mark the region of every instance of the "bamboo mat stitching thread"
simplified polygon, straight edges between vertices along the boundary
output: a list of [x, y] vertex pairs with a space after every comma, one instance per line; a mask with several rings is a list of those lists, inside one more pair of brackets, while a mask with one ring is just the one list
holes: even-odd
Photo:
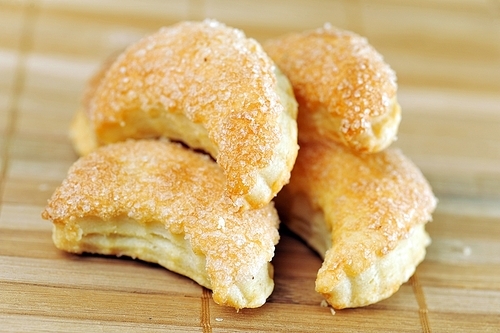
[[209, 290], [203, 287], [202, 286], [201, 308], [201, 321], [200, 323], [203, 329], [203, 333], [211, 333], [212, 331], [211, 325], [210, 322], [210, 307], [209, 307], [211, 295]]
[[426, 333], [430, 333], [431, 331], [428, 318], [428, 311], [425, 299], [425, 296], [423, 292], [422, 287], [417, 277], [417, 272], [410, 278], [410, 282], [418, 304], [419, 308], [419, 316], [423, 332]]
[[[17, 122], [17, 113], [20, 99], [25, 85], [26, 77], [26, 61], [27, 55], [32, 48], [33, 44], [33, 35], [35, 28], [35, 21], [39, 10], [37, 2], [29, 2], [24, 9], [23, 18], [18, 54], [18, 59], [14, 73], [12, 89], [12, 93], [7, 111], [8, 115], [7, 124], [4, 142], [1, 148], [2, 160], [0, 167], [0, 195], [3, 195], [8, 166], [8, 160], [10, 153], [10, 148]], [[2, 208], [0, 204], [0, 213]]]

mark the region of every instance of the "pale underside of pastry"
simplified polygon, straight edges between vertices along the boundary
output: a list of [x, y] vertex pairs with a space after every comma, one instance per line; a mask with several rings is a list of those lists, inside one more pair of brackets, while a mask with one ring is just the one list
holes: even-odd
[[280, 71], [255, 40], [248, 38], [239, 30], [228, 27], [214, 20], [206, 20], [202, 22], [184, 22], [164, 28], [132, 45], [96, 75], [90, 82], [84, 99], [83, 110], [79, 110], [71, 129], [71, 135], [76, 149], [82, 156], [99, 146], [132, 138], [137, 139], [165, 137], [209, 153], [222, 168], [226, 177], [226, 191], [237, 207], [256, 208], [266, 205], [288, 181], [298, 151], [297, 138], [297, 105], [290, 82]]
[[383, 150], [395, 140], [401, 118], [401, 110], [396, 97], [397, 90], [396, 75], [380, 54], [362, 37], [352, 32], [326, 25], [322, 28], [290, 34], [268, 41], [263, 45], [266, 51], [290, 80], [299, 106], [298, 120], [299, 132], [299, 142], [329, 140], [341, 143], [353, 150], [360, 152], [375, 152]]
[[74, 253], [86, 252], [131, 257], [160, 264], [168, 269], [191, 278], [201, 285], [213, 291], [213, 298], [216, 303], [233, 307], [237, 309], [258, 307], [264, 304], [274, 287], [271, 262], [279, 236], [278, 231], [279, 219], [272, 203], [260, 209], [238, 211], [224, 193], [224, 176], [220, 168], [209, 156], [194, 152], [180, 145], [164, 140], [128, 141], [104, 146], [78, 160], [70, 169], [67, 177], [51, 198], [42, 216], [54, 223], [53, 238], [56, 247]]
[[318, 273], [316, 281], [316, 291], [322, 294], [333, 308], [339, 309], [364, 306], [375, 303], [392, 295], [410, 278], [419, 263], [424, 259], [426, 246], [431, 242], [424, 225], [431, 220], [431, 215], [436, 205], [436, 200], [429, 185], [417, 167], [397, 149], [389, 149], [373, 154], [355, 154], [339, 143], [303, 143], [290, 182], [277, 197], [277, 206], [285, 224], [302, 238], [325, 259]]

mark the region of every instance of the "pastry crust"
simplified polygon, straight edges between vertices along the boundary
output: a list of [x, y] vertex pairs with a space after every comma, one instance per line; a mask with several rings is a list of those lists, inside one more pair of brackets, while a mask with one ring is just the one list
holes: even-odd
[[413, 273], [417, 265], [424, 259], [425, 249], [430, 240], [424, 229], [425, 223], [431, 220], [431, 215], [436, 205], [436, 200], [429, 185], [417, 167], [397, 149], [390, 149], [374, 154], [357, 154], [340, 144], [331, 142], [323, 143], [301, 143], [301, 149], [290, 182], [277, 197], [277, 207], [284, 217], [283, 222], [302, 238], [325, 259], [317, 275], [316, 288], [335, 309], [369, 305], [391, 296]]
[[[237, 207], [256, 208], [266, 205], [288, 181], [298, 151], [297, 138], [297, 104], [289, 81], [278, 69], [256, 41], [245, 37], [242, 31], [228, 27], [214, 20], [206, 20], [202, 22], [184, 22], [164, 28], [132, 45], [124, 52], [103, 72], [98, 73], [90, 83], [90, 95], [84, 100], [84, 107], [88, 122], [75, 121], [71, 130], [76, 150], [85, 155], [97, 146], [130, 139], [163, 137], [182, 142], [194, 149], [204, 150], [213, 156], [225, 172], [228, 193]], [[94, 133], [94, 139], [89, 141], [87, 133]], [[88, 140], [87, 145], [80, 140]]]
[[326, 25], [322, 28], [298, 33], [294, 33], [266, 42], [263, 47], [289, 79], [292, 84], [299, 106], [298, 122], [299, 130], [299, 141], [324, 140], [331, 140], [342, 143], [351, 149], [360, 152], [377, 152], [387, 147], [395, 140], [401, 117], [401, 110], [396, 98], [397, 86], [395, 73], [376, 50], [362, 37], [352, 32]]
[[262, 305], [273, 290], [272, 267], [270, 263], [279, 237], [278, 231], [279, 219], [272, 203], [256, 210], [238, 211], [224, 194], [224, 176], [220, 168], [209, 156], [194, 152], [178, 144], [163, 140], [129, 141], [103, 146], [77, 161], [70, 169], [67, 177], [51, 198], [42, 216], [54, 223], [53, 238], [56, 247], [74, 253], [86, 252], [120, 256], [124, 255], [160, 264], [168, 269], [187, 276], [213, 291], [213, 298], [216, 303], [237, 308], [258, 307]]

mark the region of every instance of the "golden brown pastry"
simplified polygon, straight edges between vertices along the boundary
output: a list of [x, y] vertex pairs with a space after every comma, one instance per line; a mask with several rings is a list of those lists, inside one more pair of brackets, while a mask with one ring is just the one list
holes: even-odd
[[424, 228], [425, 223], [431, 220], [431, 214], [436, 205], [436, 200], [429, 185], [417, 167], [398, 150], [390, 149], [375, 154], [357, 154], [340, 144], [332, 142], [302, 144], [290, 182], [277, 196], [277, 208], [284, 216], [283, 221], [325, 259], [317, 275], [316, 288], [335, 309], [369, 305], [392, 295], [412, 274], [425, 255], [425, 249], [430, 240]]
[[377, 152], [387, 147], [395, 140], [401, 117], [401, 110], [396, 98], [397, 85], [395, 72], [384, 61], [381, 55], [362, 37], [354, 33], [326, 25], [320, 29], [290, 34], [277, 39], [271, 40], [264, 44], [264, 48], [289, 79], [292, 84], [299, 106], [298, 122], [299, 130], [299, 141], [321, 140], [331, 140], [342, 143], [355, 151], [364, 152]]
[[129, 141], [104, 146], [77, 161], [70, 169], [67, 177], [51, 198], [42, 216], [53, 222], [53, 241], [58, 248], [73, 253], [86, 252], [120, 256], [124, 255], [160, 264], [168, 269], [191, 278], [201, 285], [212, 289], [215, 303], [234, 307], [235, 309], [260, 307], [273, 290], [272, 267], [270, 262], [274, 254], [274, 247], [279, 238], [277, 229], [280, 224], [272, 202], [258, 210], [237, 211], [224, 193], [224, 176], [220, 168], [209, 156], [194, 152], [178, 144], [165, 141], [138, 141]]
[[227, 191], [237, 207], [254, 208], [265, 206], [288, 181], [298, 149], [296, 121], [297, 105], [289, 81], [278, 69], [256, 41], [245, 37], [242, 31], [228, 27], [214, 20], [206, 20], [202, 22], [184, 22], [164, 28], [132, 45], [103, 73], [99, 74], [90, 84], [97, 84], [83, 114], [78, 114], [72, 128], [72, 135], [77, 151], [85, 155], [97, 146], [129, 139], [165, 137], [182, 142], [194, 149], [201, 149], [211, 154], [226, 174]]

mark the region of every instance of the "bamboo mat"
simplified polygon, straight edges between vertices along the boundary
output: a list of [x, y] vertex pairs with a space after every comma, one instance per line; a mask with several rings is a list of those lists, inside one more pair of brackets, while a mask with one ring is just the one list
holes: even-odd
[[[192, 0], [170, 1], [0, 0], [0, 332], [156, 331], [221, 332], [275, 331], [306, 332], [500, 332], [500, 1], [396, 0], [357, 1], [295, 0], [264, 1]], [[397, 145], [419, 165], [433, 186], [440, 203], [428, 230], [433, 240], [425, 260], [411, 279], [391, 298], [365, 308], [337, 311], [333, 316], [329, 308], [320, 307], [321, 297], [314, 292], [315, 275], [322, 261], [295, 236], [284, 230], [274, 259], [276, 288], [267, 304], [258, 309], [236, 311], [214, 304], [209, 291], [187, 279], [157, 266], [137, 261], [96, 256], [75, 256], [60, 252], [51, 243], [51, 224], [40, 219], [40, 213], [49, 197], [76, 158], [67, 138], [67, 130], [86, 80], [107, 56], [161, 26], [188, 19], [199, 19], [210, 17], [245, 30], [248, 36], [261, 40], [287, 32], [317, 27], [326, 22], [364, 34], [398, 73], [403, 118]]]

